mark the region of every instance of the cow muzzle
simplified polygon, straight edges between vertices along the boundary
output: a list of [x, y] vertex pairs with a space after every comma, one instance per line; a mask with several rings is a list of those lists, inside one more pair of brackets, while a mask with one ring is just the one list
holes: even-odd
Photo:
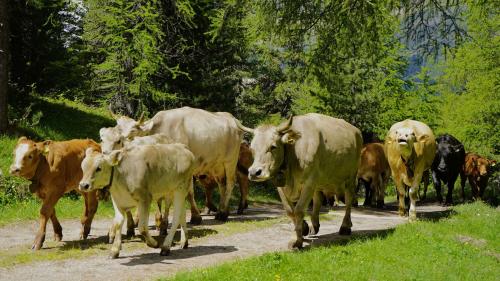
[[21, 169], [20, 168], [15, 166], [11, 166], [9, 170], [9, 173], [14, 176], [19, 176], [20, 174]]
[[79, 186], [80, 191], [89, 191], [90, 187], [90, 184], [86, 182], [81, 182], [80, 181]]
[[269, 173], [264, 172], [264, 169], [260, 167], [259, 168], [255, 168], [251, 167], [248, 171], [248, 178], [252, 181], [260, 182], [262, 181], [266, 181], [270, 177]]

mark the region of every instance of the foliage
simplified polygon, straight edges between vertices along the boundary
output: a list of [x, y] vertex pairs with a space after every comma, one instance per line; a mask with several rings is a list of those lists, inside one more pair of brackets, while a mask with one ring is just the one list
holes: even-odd
[[497, 158], [500, 153], [500, 127], [499, 123], [500, 117], [500, 64], [500, 38], [497, 33], [500, 28], [499, 6], [492, 3], [477, 6], [473, 0], [470, 5], [470, 12], [467, 18], [469, 29], [473, 40], [466, 42], [457, 49], [455, 56], [451, 59], [442, 63], [443, 73], [438, 80], [438, 90], [443, 93], [442, 120], [438, 132], [449, 132], [463, 142], [467, 150], [471, 150], [487, 156]]
[[[258, 257], [226, 263], [220, 266], [177, 274], [173, 280], [313, 280], [327, 280], [331, 279], [348, 280], [475, 280], [495, 280], [499, 273], [497, 253], [500, 249], [500, 242], [496, 230], [500, 223], [500, 211], [479, 202], [454, 207], [450, 217], [437, 221], [425, 220], [410, 224], [399, 225], [394, 231], [379, 232], [372, 235], [362, 234], [356, 235], [346, 246], [341, 242], [325, 247], [314, 248], [297, 253], [288, 252], [282, 253], [271, 253]], [[472, 263], [475, 270], [470, 270]]]

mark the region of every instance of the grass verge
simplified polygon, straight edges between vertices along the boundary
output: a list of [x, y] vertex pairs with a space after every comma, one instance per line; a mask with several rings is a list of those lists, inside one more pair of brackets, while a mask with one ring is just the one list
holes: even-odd
[[424, 221], [398, 226], [394, 232], [374, 237], [354, 240], [344, 246], [336, 245], [317, 248], [296, 253], [272, 253], [257, 257], [228, 263], [215, 267], [177, 274], [172, 280], [497, 280], [500, 275], [500, 238], [497, 233], [500, 226], [500, 211], [479, 202], [453, 207], [453, 216], [437, 221]]

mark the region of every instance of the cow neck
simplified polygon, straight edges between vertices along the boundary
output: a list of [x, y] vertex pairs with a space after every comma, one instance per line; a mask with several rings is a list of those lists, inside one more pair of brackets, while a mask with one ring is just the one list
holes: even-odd
[[115, 167], [113, 166], [111, 166], [111, 173], [110, 177], [109, 182], [107, 185], [102, 188], [103, 189], [111, 188], [111, 187], [113, 183], [114, 175]]
[[43, 167], [47, 166], [48, 168], [48, 162], [44, 154], [40, 152], [40, 159], [34, 174], [32, 178], [30, 179], [31, 183], [29, 187], [30, 192], [35, 193], [38, 189], [40, 185], [40, 179], [42, 175], [43, 171]]
[[413, 178], [414, 174], [414, 164], [415, 157], [416, 155], [414, 150], [412, 148], [412, 152], [406, 161], [402, 155], [401, 154], [401, 159], [405, 166], [408, 174], [409, 178]]

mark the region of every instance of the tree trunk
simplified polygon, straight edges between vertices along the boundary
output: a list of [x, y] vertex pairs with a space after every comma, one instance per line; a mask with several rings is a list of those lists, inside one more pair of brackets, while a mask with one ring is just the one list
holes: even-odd
[[8, 0], [0, 0], [0, 133], [6, 132], [8, 125], [8, 116], [7, 112], [8, 108], [7, 95], [8, 97], [9, 61], [10, 56], [9, 49], [9, 36], [8, 13]]

